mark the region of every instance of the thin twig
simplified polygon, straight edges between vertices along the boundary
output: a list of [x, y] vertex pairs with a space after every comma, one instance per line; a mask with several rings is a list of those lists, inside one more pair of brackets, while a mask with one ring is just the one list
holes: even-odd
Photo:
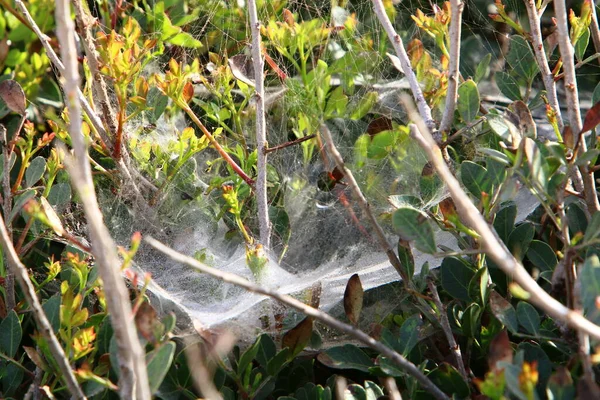
[[401, 276], [404, 282], [409, 282], [411, 277], [407, 277], [397, 256], [386, 237], [385, 233], [372, 212], [370, 205], [364, 196], [350, 169], [346, 167], [342, 156], [335, 145], [332, 138], [331, 133], [326, 125], [322, 122], [320, 131], [324, 138], [327, 149], [333, 158], [339, 170], [343, 172], [345, 180], [356, 198], [361, 209], [371, 224], [376, 233], [377, 238], [380, 246], [387, 256], [391, 264]]
[[257, 14], [256, 0], [248, 0], [247, 4], [250, 21], [250, 27], [252, 35], [252, 57], [254, 69], [256, 114], [256, 142], [258, 156], [257, 163], [257, 169], [256, 188], [255, 193], [257, 201], [260, 241], [265, 249], [270, 249], [270, 238], [271, 226], [269, 218], [267, 190], [267, 148], [264, 89], [264, 60], [261, 53], [261, 43], [260, 24]]
[[[587, 146], [583, 137], [582, 126], [574, 61], [574, 50], [570, 40], [567, 22], [567, 13], [565, 0], [554, 0], [555, 15], [558, 34], [559, 49], [563, 63], [563, 67], [565, 75], [564, 83], [566, 94], [567, 105], [571, 129], [577, 135], [578, 151], [582, 154], [587, 151]], [[593, 173], [590, 173], [588, 165], [581, 165], [579, 168], [582, 176], [584, 187], [583, 186], [587, 206], [590, 214], [600, 211], [600, 205], [597, 195]]]
[[547, 94], [549, 104], [556, 116], [559, 130], [562, 132], [564, 125], [559, 104], [558, 101], [554, 77], [550, 69], [543, 44], [541, 29], [540, 15], [537, 9], [535, 0], [526, 0], [525, 4], [529, 18], [530, 26], [530, 31], [535, 57], [542, 76], [542, 78]]
[[462, 15], [464, 4], [461, 0], [450, 0], [451, 13], [451, 17], [449, 30], [450, 38], [449, 65], [448, 70], [448, 85], [445, 104], [445, 108], [440, 125], [439, 131], [443, 134], [450, 130], [454, 117], [456, 107], [459, 76], [460, 54]]
[[81, 129], [82, 117], [78, 89], [80, 79], [76, 54], [74, 23], [71, 19], [69, 0], [57, 0], [55, 13], [58, 40], [61, 46], [61, 54], [64, 64], [64, 85], [65, 97], [69, 113], [69, 131], [74, 151], [73, 159], [66, 159], [73, 185], [77, 189], [85, 213], [95, 259], [104, 284], [103, 288], [106, 293], [106, 300], [117, 343], [120, 374], [119, 383], [119, 390], [122, 398], [145, 400], [151, 398], [149, 387], [144, 353], [139, 342], [136, 329], [133, 323], [133, 316], [127, 290], [119, 269], [120, 264], [114, 243], [102, 219], [94, 189], [86, 142]]
[[[600, 53], [600, 30], [597, 13], [595, 5], [592, 0], [591, 9], [591, 22], [589, 27], [591, 34], [592, 39], [596, 53]], [[600, 63], [600, 58], [597, 58], [598, 62]]]
[[74, 375], [67, 358], [43, 310], [40, 302], [36, 295], [34, 286], [29, 278], [26, 267], [21, 262], [12, 244], [6, 228], [5, 222], [0, 215], [0, 239], [8, 265], [21, 287], [24, 296], [30, 306], [39, 331], [46, 341], [50, 351], [72, 396], [77, 399], [84, 399], [86, 398]]
[[[6, 222], [6, 228], [9, 239], [12, 245], [13, 236], [12, 223], [10, 220], [10, 216], [12, 212], [12, 202], [13, 196], [10, 184], [10, 161], [12, 153], [11, 147], [8, 140], [8, 133], [6, 129], [3, 125], [0, 125], [0, 132], [3, 149], [3, 179], [2, 183], [3, 189], [3, 205], [4, 218]], [[15, 308], [16, 305], [14, 289], [14, 274], [8, 270], [5, 277], [5, 298], [7, 311]]]
[[311, 134], [301, 138], [286, 142], [276, 146], [267, 148], [265, 151], [268, 153], [274, 152], [291, 146], [296, 145], [308, 140], [312, 139], [316, 137], [316, 134]]
[[423, 149], [434, 166], [439, 176], [446, 184], [460, 216], [466, 223], [480, 235], [480, 244], [487, 254], [502, 270], [508, 276], [514, 279], [530, 296], [529, 301], [544, 311], [550, 316], [588, 334], [595, 339], [600, 339], [600, 327], [585, 318], [580, 314], [566, 307], [543, 290], [528, 273], [521, 263], [517, 261], [500, 240], [462, 188], [442, 158], [440, 150], [431, 135], [426, 125], [415, 108], [410, 97], [402, 94], [401, 100], [408, 112], [409, 118], [417, 124], [411, 124], [411, 135]]
[[205, 265], [192, 258], [181, 254], [152, 238], [146, 236], [145, 240], [154, 248], [168, 256], [175, 261], [189, 266], [199, 271], [212, 276], [220, 280], [243, 288], [249, 291], [270, 297], [297, 310], [317, 320], [334, 329], [341, 331], [389, 358], [408, 374], [415, 378], [422, 386], [438, 399], [449, 399], [446, 395], [426, 376], [412, 363], [396, 352], [355, 327], [345, 323], [317, 309], [303, 303], [290, 296], [279, 293], [274, 290], [257, 285], [237, 275]]
[[393, 45], [400, 62], [405, 75], [408, 81], [413, 95], [416, 101], [418, 109], [430, 130], [435, 132], [435, 122], [432, 117], [431, 109], [427, 103], [412, 67], [401, 38], [395, 30], [386, 12], [382, 0], [372, 0], [375, 13]]
[[469, 381], [462, 356], [460, 347], [457, 343], [455, 339], [447, 316], [446, 309], [439, 296], [435, 283], [430, 278], [427, 282], [433, 300], [439, 312], [439, 320], [443, 331], [448, 341], [449, 347], [455, 359], [456, 366], [464, 381], [468, 383]]
[[[117, 130], [116, 117], [109, 98], [106, 83], [104, 78], [100, 71], [100, 65], [91, 29], [91, 24], [94, 19], [86, 10], [83, 6], [81, 0], [72, 0], [74, 7], [77, 24], [81, 32], [83, 47], [88, 63], [93, 81], [93, 88], [96, 96], [99, 100], [99, 104], [102, 111], [100, 116], [109, 130], [110, 136], [114, 138]], [[108, 149], [112, 154], [113, 141], [106, 142]]]

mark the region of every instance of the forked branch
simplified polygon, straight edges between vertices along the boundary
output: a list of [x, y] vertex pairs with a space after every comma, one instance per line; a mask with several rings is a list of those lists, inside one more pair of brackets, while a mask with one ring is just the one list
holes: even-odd
[[411, 135], [423, 149], [436, 170], [439, 176], [446, 185], [462, 220], [480, 235], [480, 244], [490, 258], [501, 268], [503, 272], [521, 286], [530, 296], [529, 301], [544, 311], [550, 316], [567, 324], [577, 330], [588, 334], [596, 339], [600, 339], [600, 327], [582, 316], [581, 314], [566, 307], [543, 290], [529, 274], [520, 262], [515, 259], [488, 224], [477, 208], [469, 198], [442, 158], [441, 151], [431, 135], [427, 126], [416, 110], [410, 97], [404, 93], [400, 99], [407, 110], [409, 118], [416, 123], [410, 125]]
[[413, 377], [428, 391], [437, 399], [449, 399], [446, 395], [416, 366], [401, 355], [360, 330], [333, 317], [328, 314], [301, 302], [288, 295], [281, 294], [274, 290], [257, 285], [237, 275], [207, 266], [190, 257], [181, 254], [152, 238], [146, 236], [145, 240], [154, 248], [168, 256], [173, 260], [186, 265], [194, 269], [223, 281], [243, 288], [249, 291], [267, 296], [276, 300], [320, 321], [331, 328], [338, 330], [365, 344], [391, 360], [407, 373]]

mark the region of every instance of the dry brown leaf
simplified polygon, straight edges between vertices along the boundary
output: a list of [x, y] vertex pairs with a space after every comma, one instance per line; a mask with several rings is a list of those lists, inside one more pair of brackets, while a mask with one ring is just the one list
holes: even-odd
[[364, 291], [358, 274], [355, 274], [350, 277], [345, 290], [343, 302], [344, 302], [344, 309], [347, 317], [353, 325], [357, 324], [359, 319], [363, 304]]
[[249, 57], [243, 54], [239, 54], [229, 58], [228, 62], [232, 73], [235, 78], [243, 82], [252, 87], [256, 86], [255, 85], [254, 76], [254, 70], [251, 57]]
[[55, 211], [44, 196], [40, 197], [40, 202], [43, 210], [50, 224], [50, 226], [58, 236], [63, 236], [65, 232], [64, 228], [58, 216]]
[[511, 344], [509, 340], [507, 331], [503, 330], [490, 342], [488, 358], [488, 365], [490, 370], [493, 371], [498, 370], [498, 363], [501, 361], [505, 361], [511, 364], [513, 357], [513, 350]]
[[14, 112], [24, 115], [26, 111], [26, 99], [25, 94], [22, 88], [19, 83], [13, 80], [6, 80], [1, 82], [0, 83], [0, 97], [6, 104], [9, 109]]
[[313, 326], [313, 318], [307, 317], [304, 319], [292, 329], [285, 333], [282, 339], [282, 348], [288, 347], [293, 355], [295, 355], [302, 351], [309, 342], [312, 334]]
[[600, 101], [598, 101], [588, 112], [587, 111], [583, 126], [581, 133], [586, 132], [591, 130], [595, 128], [600, 122]]

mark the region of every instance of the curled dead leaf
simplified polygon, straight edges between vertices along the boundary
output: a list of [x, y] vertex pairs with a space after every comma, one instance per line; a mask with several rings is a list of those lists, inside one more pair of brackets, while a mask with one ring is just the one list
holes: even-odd
[[355, 274], [350, 277], [345, 290], [343, 300], [345, 313], [347, 317], [353, 325], [357, 324], [359, 319], [363, 304], [364, 291], [358, 274]]
[[24, 115], [26, 111], [26, 97], [24, 92], [20, 84], [13, 80], [10, 79], [0, 82], [0, 97], [6, 104], [9, 109], [14, 112]]

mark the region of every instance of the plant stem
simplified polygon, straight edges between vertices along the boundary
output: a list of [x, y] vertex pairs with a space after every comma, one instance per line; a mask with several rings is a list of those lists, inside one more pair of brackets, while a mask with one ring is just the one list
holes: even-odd
[[298, 144], [316, 137], [316, 134], [311, 134], [306, 136], [292, 141], [286, 142], [276, 146], [267, 148], [265, 151], [268, 153], [274, 152], [278, 150], [292, 146]]
[[457, 94], [459, 74], [460, 56], [461, 27], [462, 23], [462, 12], [465, 4], [460, 0], [450, 0], [451, 12], [451, 16], [449, 32], [450, 36], [450, 49], [448, 75], [448, 87], [446, 97], [444, 114], [440, 123], [440, 131], [442, 135], [449, 131], [453, 122], [457, 99]]
[[264, 97], [264, 60], [261, 53], [261, 43], [260, 24], [257, 14], [256, 0], [248, 0], [248, 11], [250, 19], [250, 27], [252, 35], [252, 56], [254, 71], [255, 86], [256, 118], [256, 127], [257, 165], [256, 194], [258, 213], [260, 242], [267, 251], [270, 247], [270, 237], [271, 227], [268, 210], [269, 210], [267, 191], [267, 150], [268, 145], [266, 135], [266, 125]]
[[257, 285], [237, 275], [207, 266], [168, 247], [153, 238], [145, 237], [146, 242], [175, 261], [189, 266], [201, 272], [212, 276], [223, 281], [243, 288], [249, 291], [267, 296], [302, 312], [306, 315], [320, 321], [326, 325], [347, 334], [355, 339], [377, 351], [391, 360], [407, 373], [413, 377], [428, 391], [437, 399], [449, 399], [446, 395], [416, 366], [401, 355], [355, 327], [345, 323], [317, 309], [303, 303], [290, 296], [281, 294], [274, 290]]

